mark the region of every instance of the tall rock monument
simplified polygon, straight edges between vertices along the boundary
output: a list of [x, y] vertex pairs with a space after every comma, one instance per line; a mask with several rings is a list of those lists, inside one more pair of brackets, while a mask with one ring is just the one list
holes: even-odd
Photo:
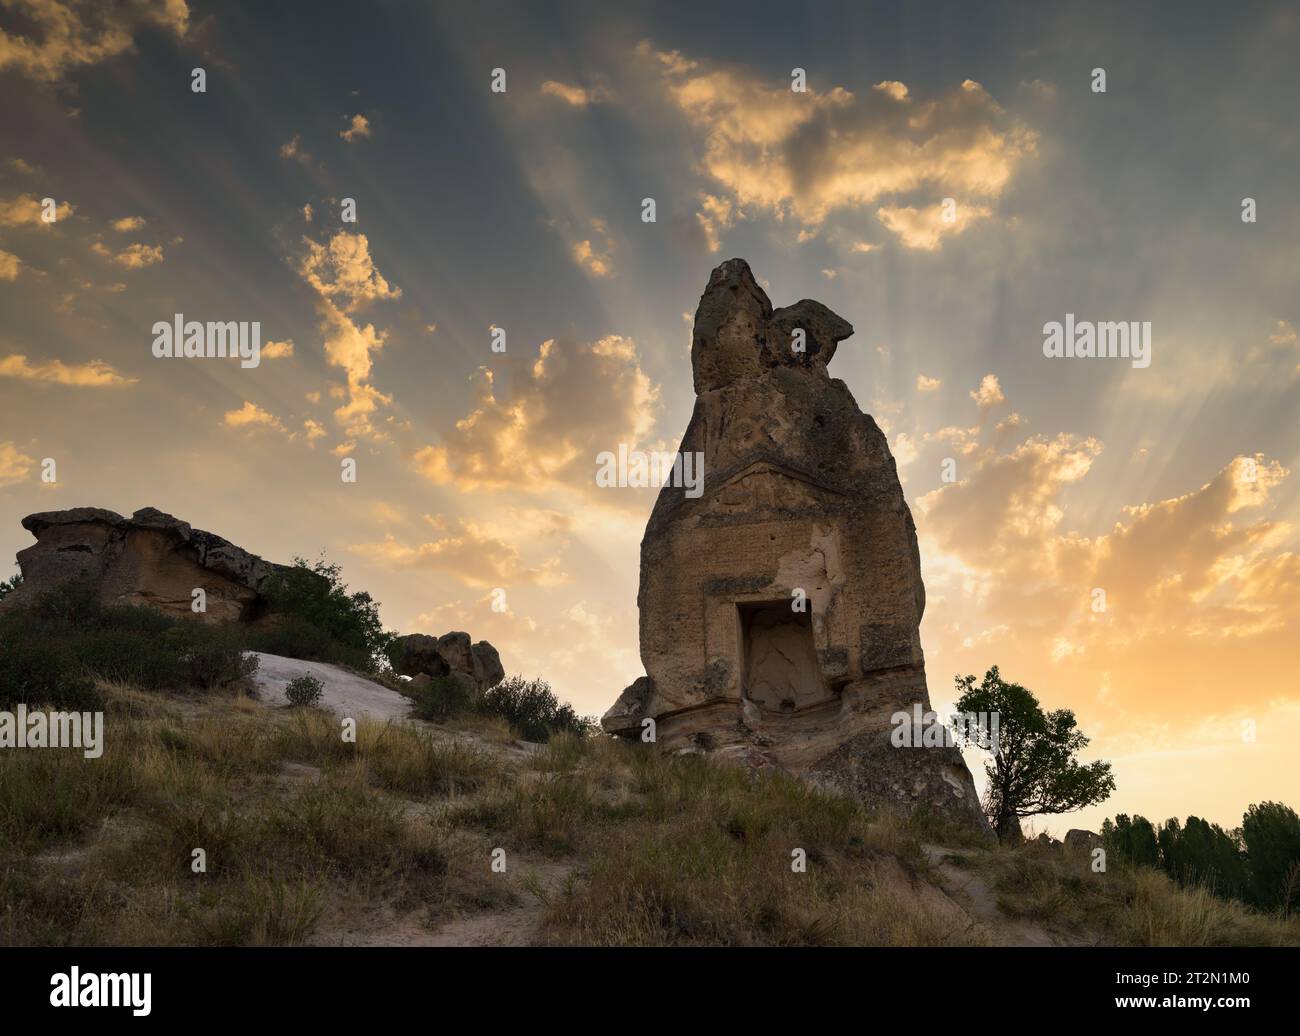
[[731, 258], [713, 271], [695, 314], [692, 351], [696, 403], [679, 451], [704, 455], [704, 492], [692, 497], [673, 484], [661, 489], [642, 542], [639, 593], [641, 658], [647, 674], [629, 686], [601, 720], [607, 732], [641, 737], [644, 719], [654, 719], [658, 745], [785, 769], [855, 794], [871, 806], [918, 812], [989, 835], [969, 772], [955, 747], [896, 747], [891, 738], [896, 713], [930, 710], [919, 631], [925, 600], [915, 528], [884, 433], [860, 411], [846, 385], [826, 371], [839, 343], [854, 333], [850, 324], [820, 303], [808, 299], [775, 311], [744, 260]]

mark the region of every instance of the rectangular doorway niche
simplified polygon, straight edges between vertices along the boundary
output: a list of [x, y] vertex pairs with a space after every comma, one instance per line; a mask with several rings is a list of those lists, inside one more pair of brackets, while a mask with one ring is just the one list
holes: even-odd
[[789, 601], [738, 603], [742, 650], [742, 695], [766, 710], [790, 713], [827, 702], [835, 697], [823, 677], [816, 655], [810, 611], [795, 612]]

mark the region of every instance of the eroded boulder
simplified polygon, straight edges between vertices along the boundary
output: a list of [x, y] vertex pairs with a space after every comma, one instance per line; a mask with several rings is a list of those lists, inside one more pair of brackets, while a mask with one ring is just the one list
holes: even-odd
[[[3, 601], [3, 607], [21, 607], [67, 582], [88, 585], [103, 604], [148, 606], [181, 617], [196, 617], [209, 622], [256, 622], [266, 615], [269, 606], [264, 592], [270, 579], [288, 567], [273, 564], [212, 533], [191, 528], [190, 524], [151, 507], [138, 510], [129, 519], [107, 509], [85, 507], [32, 514], [21, 521], [38, 542], [16, 554], [24, 581]], [[195, 590], [203, 590], [204, 611], [194, 612]]]
[[506, 676], [497, 651], [489, 642], [481, 641], [472, 645], [468, 633], [454, 631], [438, 637], [422, 634], [411, 634], [395, 638], [389, 650], [389, 659], [396, 673], [418, 679], [421, 675], [429, 678], [454, 677], [467, 681], [479, 690], [485, 690], [499, 683]]
[[1081, 852], [1089, 852], [1103, 845], [1103, 840], [1099, 834], [1085, 829], [1069, 829], [1064, 836], [1063, 843], [1069, 850]]

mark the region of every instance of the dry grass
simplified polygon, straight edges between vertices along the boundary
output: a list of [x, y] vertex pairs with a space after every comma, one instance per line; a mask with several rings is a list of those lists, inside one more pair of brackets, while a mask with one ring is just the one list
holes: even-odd
[[[328, 896], [341, 891], [427, 908], [431, 919], [484, 896], [448, 865], [448, 833], [423, 814], [432, 801], [476, 788], [497, 769], [487, 754], [461, 742], [441, 741], [407, 726], [361, 721], [355, 743], [345, 742], [336, 718], [314, 710], [271, 710], [241, 697], [172, 703], [165, 698], [110, 685], [103, 757], [87, 761], [79, 752], [33, 751], [0, 753], [0, 944], [294, 944], [308, 937]], [[317, 779], [287, 781], [281, 771], [292, 762]], [[206, 854], [203, 873], [193, 870], [195, 848]]]
[[[530, 778], [502, 784], [448, 815], [449, 822], [501, 834], [517, 849], [584, 860], [579, 879], [547, 903], [541, 936], [549, 943], [593, 945], [809, 945], [832, 944], [943, 945], [983, 941], [953, 924], [951, 914], [922, 892], [925, 859], [915, 835], [894, 818], [870, 818], [856, 801], [822, 792], [784, 775], [758, 777], [696, 757], [668, 758], [642, 746], [602, 740], [557, 739], [535, 757]], [[801, 850], [807, 869], [797, 873], [792, 865]]]
[[1300, 921], [1267, 916], [1201, 887], [1183, 888], [1154, 869], [1113, 866], [1103, 873], [1092, 872], [1090, 854], [1066, 850], [1063, 846], [1041, 846], [1033, 842], [1012, 848], [1001, 848], [983, 858], [968, 857], [966, 861], [987, 874], [998, 893], [998, 907], [1009, 916], [1025, 918], [1084, 936], [1085, 941], [1109, 945], [1152, 946], [1300, 946]]
[[[510, 747], [515, 739], [499, 719], [435, 730], [362, 721], [355, 742], [343, 741], [339, 719], [314, 709], [272, 709], [242, 696], [171, 698], [109, 685], [104, 756], [86, 761], [79, 752], [36, 751], [0, 753], [0, 945], [295, 944], [318, 939], [323, 918], [369, 911], [418, 918], [427, 931], [453, 917], [517, 907], [530, 882], [504, 881], [489, 868], [491, 849], [504, 847], [510, 859], [573, 868], [566, 881], [530, 892], [542, 905], [538, 940], [554, 945], [982, 945], [989, 935], [941, 890], [920, 843], [936, 839], [932, 826], [867, 814], [858, 803], [781, 775], [760, 776], [698, 757], [668, 757], [642, 744], [563, 735], [529, 756]], [[1197, 890], [1181, 890], [1154, 872], [1091, 873], [1086, 860], [1030, 844], [1011, 850], [968, 850], [949, 840], [953, 860], [984, 873], [1005, 915], [1074, 932], [1088, 941], [1144, 945], [1300, 944], [1300, 920], [1284, 924]], [[207, 854], [203, 873], [193, 871], [195, 848]], [[791, 869], [796, 849], [806, 858], [806, 871]]]

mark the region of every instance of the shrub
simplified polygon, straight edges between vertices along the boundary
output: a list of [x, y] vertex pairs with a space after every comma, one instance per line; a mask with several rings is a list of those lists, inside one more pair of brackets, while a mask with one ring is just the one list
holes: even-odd
[[367, 672], [373, 671], [380, 665], [393, 634], [383, 630], [377, 603], [365, 592], [349, 593], [341, 578], [341, 567], [322, 558], [310, 565], [302, 557], [295, 557], [293, 565], [270, 580], [264, 591], [270, 605], [272, 620], [265, 629], [252, 635], [251, 643], [259, 650], [301, 658], [339, 663]]
[[170, 628], [165, 639], [182, 669], [182, 679], [191, 686], [207, 689], [225, 685], [252, 675], [259, 667], [258, 658], [244, 653], [242, 631], [233, 628], [205, 626], [196, 622]]
[[210, 689], [244, 677], [256, 669], [257, 659], [244, 657], [239, 631], [201, 623], [198, 619], [177, 619], [147, 607], [102, 606], [88, 587], [74, 583], [55, 589], [27, 607], [0, 614], [0, 701], [12, 704], [20, 701], [84, 708], [98, 707], [92, 679], [132, 684], [143, 689]]
[[573, 707], [558, 700], [547, 682], [539, 679], [528, 681], [519, 676], [512, 676], [485, 692], [480, 707], [483, 712], [503, 717], [522, 739], [545, 744], [553, 734], [567, 732], [583, 737], [590, 729], [590, 721], [578, 716]]
[[31, 706], [47, 706], [80, 711], [100, 711], [103, 707], [102, 698], [94, 684], [67, 650], [54, 643], [35, 639], [19, 640], [18, 623], [6, 622], [0, 626], [0, 707], [8, 711], [21, 702]]
[[323, 695], [323, 684], [318, 678], [310, 674], [304, 674], [295, 678], [288, 683], [285, 690], [286, 698], [291, 706], [309, 706], [317, 704]]
[[442, 722], [453, 717], [474, 711], [477, 704], [475, 688], [467, 681], [448, 676], [434, 678], [417, 686], [408, 685], [406, 693], [414, 700], [414, 713], [417, 718], [432, 722]]

